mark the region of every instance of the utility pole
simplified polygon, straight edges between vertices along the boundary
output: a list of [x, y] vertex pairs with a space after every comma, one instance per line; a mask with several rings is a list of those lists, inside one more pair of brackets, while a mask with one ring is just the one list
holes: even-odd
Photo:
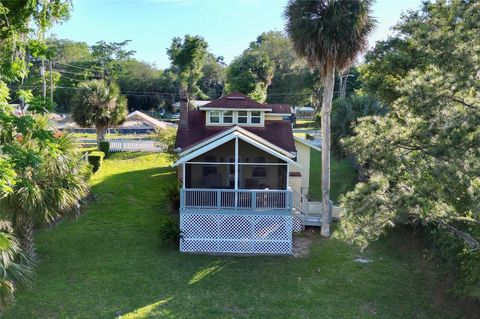
[[42, 77], [42, 97], [45, 98], [46, 98], [46, 86], [45, 69], [45, 65], [44, 60], [42, 57], [41, 64], [41, 68], [40, 72]]
[[52, 62], [53, 61], [49, 60], [49, 71], [50, 75], [49, 73], [50, 79], [50, 100], [53, 101], [53, 83], [52, 66]]
[[351, 74], [346, 74], [344, 75], [340, 75], [339, 83], [340, 81], [339, 90], [339, 96], [340, 98], [344, 98], [346, 97], [346, 93], [348, 77], [355, 76]]

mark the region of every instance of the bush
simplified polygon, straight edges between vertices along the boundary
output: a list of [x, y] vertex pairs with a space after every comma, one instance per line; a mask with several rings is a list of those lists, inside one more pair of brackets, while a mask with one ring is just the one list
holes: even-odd
[[169, 203], [170, 209], [174, 212], [178, 212], [178, 211], [180, 207], [180, 192], [181, 184], [178, 182], [174, 182], [176, 183], [169, 184], [164, 187], [163, 188], [163, 192], [164, 192]]
[[103, 159], [105, 155], [103, 152], [99, 151], [94, 151], [89, 154], [88, 159], [89, 163], [92, 165], [94, 174], [100, 167], [101, 167]]
[[160, 228], [160, 235], [162, 239], [163, 240], [167, 242], [173, 242], [178, 244], [178, 243], [180, 239], [180, 231], [179, 220], [178, 216], [173, 217], [171, 216], [165, 216], [161, 223]]
[[107, 157], [108, 157], [110, 150], [110, 143], [107, 141], [100, 141], [98, 145], [98, 150], [104, 153], [106, 158]]
[[162, 147], [164, 148], [166, 153], [175, 161], [178, 156], [178, 155], [175, 151], [175, 143], [177, 131], [175, 128], [168, 127], [166, 128], [157, 130], [157, 136], [158, 146]]

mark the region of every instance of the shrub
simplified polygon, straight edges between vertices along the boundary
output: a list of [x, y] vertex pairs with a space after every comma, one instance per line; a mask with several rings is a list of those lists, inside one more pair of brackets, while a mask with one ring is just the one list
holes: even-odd
[[175, 182], [167, 185], [163, 187], [163, 192], [164, 192], [169, 203], [169, 206], [172, 211], [177, 212], [179, 212], [178, 211], [180, 207], [180, 191], [181, 185], [179, 182]]
[[106, 158], [107, 157], [108, 157], [110, 150], [110, 143], [107, 141], [100, 141], [98, 145], [98, 150], [104, 153]]
[[165, 216], [160, 225], [160, 235], [163, 241], [170, 242], [178, 243], [180, 239], [180, 233], [179, 220], [178, 216], [173, 217], [171, 216]]
[[177, 130], [174, 128], [168, 127], [166, 128], [157, 130], [157, 138], [158, 144], [159, 146], [164, 148], [166, 153], [174, 160], [178, 157], [178, 155], [175, 151], [175, 146], [174, 148], [175, 143]]
[[103, 152], [99, 151], [94, 151], [89, 154], [88, 159], [89, 163], [92, 165], [94, 174], [100, 167], [101, 167], [103, 159], [105, 155]]

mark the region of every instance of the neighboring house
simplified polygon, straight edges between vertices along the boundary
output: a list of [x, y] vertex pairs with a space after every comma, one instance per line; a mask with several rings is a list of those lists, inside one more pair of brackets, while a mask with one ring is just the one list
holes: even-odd
[[312, 107], [296, 107], [295, 110], [295, 115], [297, 120], [313, 120], [315, 115], [315, 109]]
[[[210, 101], [202, 100], [193, 100], [189, 102], [196, 108], [200, 107], [207, 104], [208, 103], [210, 103]], [[173, 113], [178, 113], [180, 110], [180, 102], [176, 102], [172, 104], [172, 107]]]
[[129, 129], [149, 129], [153, 130], [164, 129], [170, 127], [176, 127], [177, 125], [172, 123], [159, 120], [152, 117], [142, 112], [138, 111], [134, 111], [127, 115], [127, 120], [119, 127], [125, 129], [131, 128]]
[[179, 178], [182, 182], [180, 205], [180, 227], [181, 233], [180, 250], [186, 252], [195, 252], [285, 254], [291, 253], [293, 228], [301, 229], [302, 206], [308, 205], [308, 200], [300, 193], [309, 187], [310, 147], [314, 147], [306, 141], [293, 137], [291, 120], [285, 120], [291, 116], [291, 106], [274, 104], [261, 104], [240, 93], [232, 93], [202, 106], [195, 110], [187, 110], [186, 103], [182, 104], [181, 115], [175, 146], [180, 158], [175, 164]]
[[[133, 133], [150, 133], [162, 128], [172, 127], [176, 128], [177, 124], [158, 120], [146, 114], [139, 111], [134, 111], [127, 115], [126, 121], [117, 127], [111, 128], [109, 130], [114, 130], [118, 132], [126, 134]], [[61, 130], [68, 130], [74, 132], [95, 133], [95, 128], [82, 128], [75, 123], [71, 115], [61, 115], [53, 113], [49, 113], [49, 117], [54, 123], [57, 128]]]

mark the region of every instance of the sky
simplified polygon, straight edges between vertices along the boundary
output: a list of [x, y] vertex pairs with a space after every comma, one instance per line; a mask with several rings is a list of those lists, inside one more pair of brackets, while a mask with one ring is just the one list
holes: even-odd
[[[62, 24], [54, 27], [50, 33], [57, 37], [86, 42], [90, 45], [101, 40], [108, 42], [120, 42], [124, 40], [131, 40], [128, 49], [136, 51], [135, 58], [155, 65], [160, 68], [166, 68], [170, 65], [166, 52], [173, 37], [182, 36], [186, 34], [203, 36], [209, 44], [209, 51], [218, 56], [222, 56], [228, 64], [233, 58], [241, 54], [243, 50], [263, 32], [272, 30], [283, 31], [285, 22], [282, 13], [288, 0], [116, 0], [74, 0], [70, 19]], [[376, 41], [386, 38], [391, 32], [391, 28], [399, 19], [402, 12], [420, 7], [422, 0], [377, 0], [373, 7], [373, 14], [378, 22], [377, 28], [368, 41], [372, 47]]]

